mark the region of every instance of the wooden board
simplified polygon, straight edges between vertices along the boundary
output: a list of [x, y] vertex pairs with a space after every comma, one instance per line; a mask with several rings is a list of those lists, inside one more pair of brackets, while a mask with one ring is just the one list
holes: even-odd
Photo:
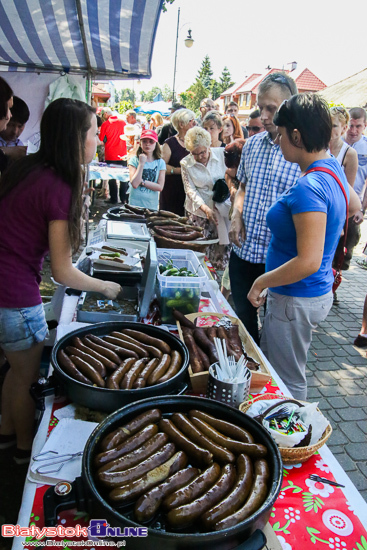
[[[208, 322], [201, 326], [211, 326], [224, 316], [229, 318], [233, 324], [239, 326], [239, 334], [245, 350], [248, 356], [252, 357], [255, 361], [260, 364], [260, 371], [252, 372], [250, 391], [256, 393], [261, 391], [271, 378], [271, 374], [268, 368], [259, 353], [242, 322], [237, 318], [219, 313], [213, 312], [206, 312], [202, 313], [195, 313], [186, 315], [186, 318], [193, 323], [197, 317], [206, 318]], [[192, 388], [195, 393], [206, 394], [208, 378], [208, 372], [193, 373], [189, 364], [189, 372]], [[177, 320], [177, 325], [180, 338], [184, 343], [183, 336], [180, 323]]]

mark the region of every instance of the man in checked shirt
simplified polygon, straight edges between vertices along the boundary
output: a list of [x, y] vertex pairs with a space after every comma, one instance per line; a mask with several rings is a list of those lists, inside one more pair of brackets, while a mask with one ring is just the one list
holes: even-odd
[[277, 128], [273, 123], [273, 117], [283, 101], [298, 93], [294, 80], [283, 72], [276, 72], [268, 75], [259, 85], [257, 104], [265, 131], [255, 135], [248, 139], [243, 149], [237, 177], [241, 183], [235, 198], [229, 237], [233, 245], [229, 265], [229, 271], [232, 294], [237, 314], [256, 343], [259, 344], [259, 336], [257, 320], [257, 311], [247, 299], [247, 295], [255, 279], [265, 272], [265, 262], [271, 235], [266, 223], [266, 215], [269, 208], [283, 192], [288, 190], [296, 181], [300, 174], [299, 165], [285, 161], [279, 146], [275, 142], [277, 135]]

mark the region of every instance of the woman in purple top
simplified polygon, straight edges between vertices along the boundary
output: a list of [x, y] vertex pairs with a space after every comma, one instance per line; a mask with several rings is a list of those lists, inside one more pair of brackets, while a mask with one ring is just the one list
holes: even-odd
[[34, 404], [29, 392], [30, 385], [37, 380], [41, 356], [47, 331], [47, 327], [39, 287], [41, 270], [44, 257], [49, 251], [53, 277], [58, 283], [82, 290], [99, 292], [112, 299], [122, 290], [119, 284], [93, 279], [72, 266], [72, 252], [78, 251], [81, 240], [81, 217], [84, 174], [83, 166], [92, 161], [96, 151], [97, 125], [94, 109], [82, 102], [63, 98], [52, 102], [47, 108], [41, 120], [41, 145], [39, 151], [20, 160], [2, 175], [0, 190], [0, 278], [0, 346], [5, 353], [10, 366], [3, 385], [0, 436], [0, 449], [16, 444], [15, 461], [19, 464], [29, 461], [33, 437]]

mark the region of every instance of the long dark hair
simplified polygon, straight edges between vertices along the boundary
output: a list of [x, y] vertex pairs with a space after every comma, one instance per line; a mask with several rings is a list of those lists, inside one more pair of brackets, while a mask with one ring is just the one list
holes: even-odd
[[0, 120], [6, 118], [8, 112], [8, 108], [7, 103], [11, 98], [13, 96], [13, 92], [11, 88], [5, 80], [1, 77], [0, 78]]
[[78, 249], [81, 241], [82, 194], [84, 179], [84, 147], [87, 133], [91, 126], [91, 116], [95, 113], [95, 109], [81, 101], [64, 98], [60, 98], [52, 102], [46, 109], [42, 117], [40, 128], [41, 136], [41, 142], [39, 151], [23, 158], [15, 163], [2, 175], [0, 189], [0, 201], [32, 172], [40, 168], [49, 167], [70, 186], [72, 193], [68, 224], [70, 239], [74, 254]]

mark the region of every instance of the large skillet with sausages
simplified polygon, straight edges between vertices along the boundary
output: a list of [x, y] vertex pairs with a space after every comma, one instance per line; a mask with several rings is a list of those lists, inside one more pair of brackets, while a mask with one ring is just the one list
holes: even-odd
[[[90, 408], [107, 412], [112, 412], [130, 403], [153, 396], [175, 394], [181, 394], [187, 387], [188, 354], [186, 346], [174, 335], [156, 326], [139, 323], [123, 322], [106, 322], [87, 326], [67, 334], [57, 342], [52, 351], [51, 360], [57, 381], [72, 401]], [[133, 344], [127, 341], [121, 343], [119, 347], [121, 355], [116, 360], [120, 359], [120, 367], [108, 372], [108, 356], [104, 358], [107, 365], [102, 377], [109, 382], [104, 382], [99, 373], [89, 368], [92, 374], [91, 382], [85, 377], [89, 375], [85, 362], [89, 362], [97, 368], [99, 361], [94, 359], [102, 353], [100, 346], [104, 343], [108, 346], [107, 350], [112, 359], [115, 354], [112, 350], [116, 345], [109, 343], [117, 341], [115, 337], [106, 335], [118, 334], [122, 337], [122, 331], [126, 330], [129, 335], [143, 334], [147, 339], [147, 344], [141, 343], [140, 350]], [[129, 377], [134, 371], [142, 373], [145, 367], [149, 368], [155, 360], [154, 369], [148, 377], [152, 384], [133, 388]], [[170, 364], [170, 358], [178, 358], [180, 366], [177, 373], [169, 377]], [[66, 366], [62, 362], [72, 360], [71, 370], [75, 366], [86, 369], [83, 375], [78, 368], [75, 376], [72, 370], [68, 373]], [[84, 353], [88, 353], [88, 349], [82, 343], [87, 339], [95, 340], [98, 344], [90, 343], [93, 348], [89, 349], [90, 357], [85, 357]], [[156, 376], [160, 366], [164, 361], [169, 367], [161, 377]], [[159, 341], [163, 351], [154, 348], [151, 344]], [[116, 381], [124, 368], [126, 372], [117, 385]], [[124, 357], [122, 346], [129, 346]], [[138, 386], [139, 379], [135, 379], [133, 385]], [[148, 349], [150, 356], [146, 357], [145, 349]], [[74, 349], [78, 342], [80, 349]], [[94, 349], [101, 353], [93, 353]], [[135, 359], [128, 358], [135, 355]], [[103, 340], [106, 336], [108, 341]]]
[[[237, 548], [257, 529], [262, 529], [268, 521], [272, 507], [281, 489], [282, 475], [282, 464], [279, 450], [271, 437], [262, 426], [246, 415], [235, 409], [226, 405], [209, 399], [187, 396], [164, 396], [147, 399], [129, 405], [112, 414], [96, 428], [89, 438], [84, 451], [82, 465], [82, 478], [90, 503], [88, 512], [91, 518], [105, 518], [111, 526], [129, 527], [148, 526], [148, 534], [146, 538], [130, 540], [131, 548], [148, 550], [160, 548], [167, 550], [185, 549], [196, 550], [206, 548], [224, 550]], [[153, 517], [146, 523], [137, 520], [136, 511], [136, 498], [132, 501], [111, 501], [111, 494], [116, 495], [119, 491], [119, 487], [112, 491], [102, 484], [97, 472], [96, 466], [104, 457], [103, 449], [115, 444], [121, 435], [120, 428], [125, 432], [127, 424], [131, 427], [139, 416], [153, 413], [152, 422], [156, 422], [159, 428], [159, 433], [150, 438], [149, 445], [154, 444], [164, 424], [175, 421], [174, 415], [180, 417], [189, 416], [193, 409], [200, 412], [235, 426], [231, 435], [236, 435], [235, 430], [250, 433], [262, 453], [265, 451], [268, 474], [265, 491], [260, 507], [245, 519], [232, 526], [223, 528], [219, 522], [216, 529], [208, 529], [195, 523], [183, 529], [168, 525], [163, 514]], [[186, 469], [189, 484], [191, 478], [187, 470], [199, 472], [213, 470], [212, 475], [219, 476], [215, 469], [221, 471], [218, 483], [225, 483], [233, 474], [234, 464], [220, 458], [199, 466], [193, 460], [183, 461], [179, 468]], [[182, 459], [183, 452], [170, 439], [156, 454], [164, 468], [172, 463], [174, 467], [171, 473], [177, 475], [177, 465]], [[146, 443], [129, 455], [133, 457], [136, 467], [144, 470], [144, 456], [138, 459], [136, 455], [145, 451]], [[254, 465], [253, 480], [260, 472], [255, 471], [266, 461], [252, 457]], [[237, 476], [240, 468], [246, 468], [246, 464], [241, 464], [236, 462]], [[161, 420], [154, 417], [156, 409], [161, 412]], [[193, 486], [197, 488], [199, 481], [194, 480]], [[168, 512], [174, 515], [179, 507]], [[107, 470], [104, 475], [110, 475], [108, 467], [101, 470]], [[249, 460], [241, 453], [242, 461]], [[180, 524], [180, 517], [172, 520]], [[142, 430], [152, 429], [150, 424]], [[141, 513], [145, 514], [142, 506]], [[152, 475], [149, 471], [146, 476]], [[213, 508], [212, 513], [217, 513]]]

